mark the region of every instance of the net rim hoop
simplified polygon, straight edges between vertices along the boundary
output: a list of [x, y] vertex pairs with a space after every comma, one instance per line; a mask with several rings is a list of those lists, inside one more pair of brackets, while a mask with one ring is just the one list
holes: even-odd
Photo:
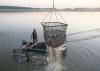
[[[41, 22], [41, 24], [45, 27], [52, 27], [63, 26], [68, 26], [68, 24], [63, 23], [59, 22]], [[60, 25], [54, 25], [52, 26], [48, 25], [50, 26], [46, 25], [45, 24], [47, 23], [60, 23]], [[46, 23], [44, 24], [42, 23]]]

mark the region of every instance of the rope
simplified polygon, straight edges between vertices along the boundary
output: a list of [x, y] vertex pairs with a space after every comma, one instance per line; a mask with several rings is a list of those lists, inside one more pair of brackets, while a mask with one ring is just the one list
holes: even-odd
[[58, 20], [56, 11], [55, 10], [55, 14], [57, 22], [60, 22]]
[[98, 29], [93, 29], [85, 31], [73, 33], [67, 34], [67, 36], [78, 35], [84, 33], [93, 32], [97, 31], [95, 32], [100, 32], [100, 28], [96, 28]]
[[[65, 42], [69, 43], [67, 42], [73, 42], [82, 41], [89, 40], [93, 39], [100, 38], [100, 34], [96, 35], [93, 35], [88, 37], [80, 38], [72, 40], [68, 40]], [[65, 35], [69, 37], [67, 38], [70, 38], [70, 36], [80, 35], [84, 33], [84, 34], [87, 33], [87, 34], [91, 32], [100, 32], [100, 28], [96, 28], [98, 29], [94, 29], [85, 31], [79, 32], [69, 34]], [[83, 36], [84, 36], [84, 35], [83, 34]]]
[[52, 11], [49, 19], [49, 23], [51, 20], [52, 16], [53, 12]]
[[91, 36], [84, 38], [72, 40], [65, 41], [68, 42], [73, 42], [82, 41], [89, 40], [93, 39], [100, 38], [100, 35], [93, 35], [95, 36]]
[[[52, 16], [52, 12], [50, 12], [50, 9], [48, 13], [42, 21], [43, 23], [49, 15], [51, 13], [49, 20], [50, 23], [50, 21]], [[55, 8], [54, 4], [54, 0], [53, 1], [53, 7], [52, 5], [53, 12]]]
[[50, 12], [48, 12], [48, 13], [44, 18], [42, 21], [43, 23], [45, 21], [48, 16], [49, 16]]
[[57, 12], [60, 17], [61, 17], [64, 22], [65, 24], [66, 22], [64, 18], [63, 18], [59, 12]]
[[[51, 12], [49, 11], [45, 18], [44, 18], [42, 22], [44, 22], [49, 15], [50, 14], [49, 20], [48, 21], [50, 22], [53, 14], [53, 11], [57, 22], [58, 22], [58, 19], [57, 14], [64, 22], [65, 23], [66, 23], [64, 19], [56, 9], [55, 6], [55, 1], [53, 0], [52, 8], [53, 10]], [[62, 22], [62, 24], [63, 24], [63, 23]], [[48, 24], [48, 26], [49, 26], [49, 25]]]

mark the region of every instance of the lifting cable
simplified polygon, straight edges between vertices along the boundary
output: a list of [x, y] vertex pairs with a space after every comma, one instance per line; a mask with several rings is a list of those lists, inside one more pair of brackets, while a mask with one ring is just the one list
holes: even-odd
[[[46, 16], [44, 17], [44, 19], [42, 20], [42, 22], [45, 22], [45, 20], [48, 18], [49, 19], [48, 22], [50, 22], [52, 18], [54, 12], [54, 15], [57, 22], [59, 22], [59, 20], [58, 20], [58, 16], [64, 21], [64, 23], [66, 23], [64, 18], [61, 16], [61, 14], [58, 12], [58, 10], [55, 8], [55, 1], [53, 0], [53, 5], [52, 5], [52, 9], [50, 8]], [[51, 10], [50, 9], [51, 9]], [[52, 10], [52, 11], [51, 10]], [[50, 15], [50, 16], [49, 16]], [[49, 17], [49, 18], [48, 17]]]

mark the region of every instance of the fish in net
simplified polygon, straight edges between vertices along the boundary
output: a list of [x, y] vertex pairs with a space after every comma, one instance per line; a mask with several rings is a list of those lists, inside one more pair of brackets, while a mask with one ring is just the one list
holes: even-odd
[[[44, 36], [45, 42], [48, 46], [55, 48], [60, 46], [66, 42], [66, 30], [68, 25], [60, 22], [42, 22], [44, 32]], [[49, 24], [49, 25], [48, 26], [48, 24]]]

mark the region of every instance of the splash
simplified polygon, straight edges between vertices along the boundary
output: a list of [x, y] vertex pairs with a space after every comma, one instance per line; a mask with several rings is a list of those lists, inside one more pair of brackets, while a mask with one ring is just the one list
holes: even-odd
[[48, 60], [47, 71], [61, 71], [65, 69], [65, 67], [63, 65], [63, 54], [67, 54], [65, 53], [63, 53], [65, 49], [63, 48], [65, 47], [54, 48], [48, 47], [49, 52], [48, 57], [49, 59]]

